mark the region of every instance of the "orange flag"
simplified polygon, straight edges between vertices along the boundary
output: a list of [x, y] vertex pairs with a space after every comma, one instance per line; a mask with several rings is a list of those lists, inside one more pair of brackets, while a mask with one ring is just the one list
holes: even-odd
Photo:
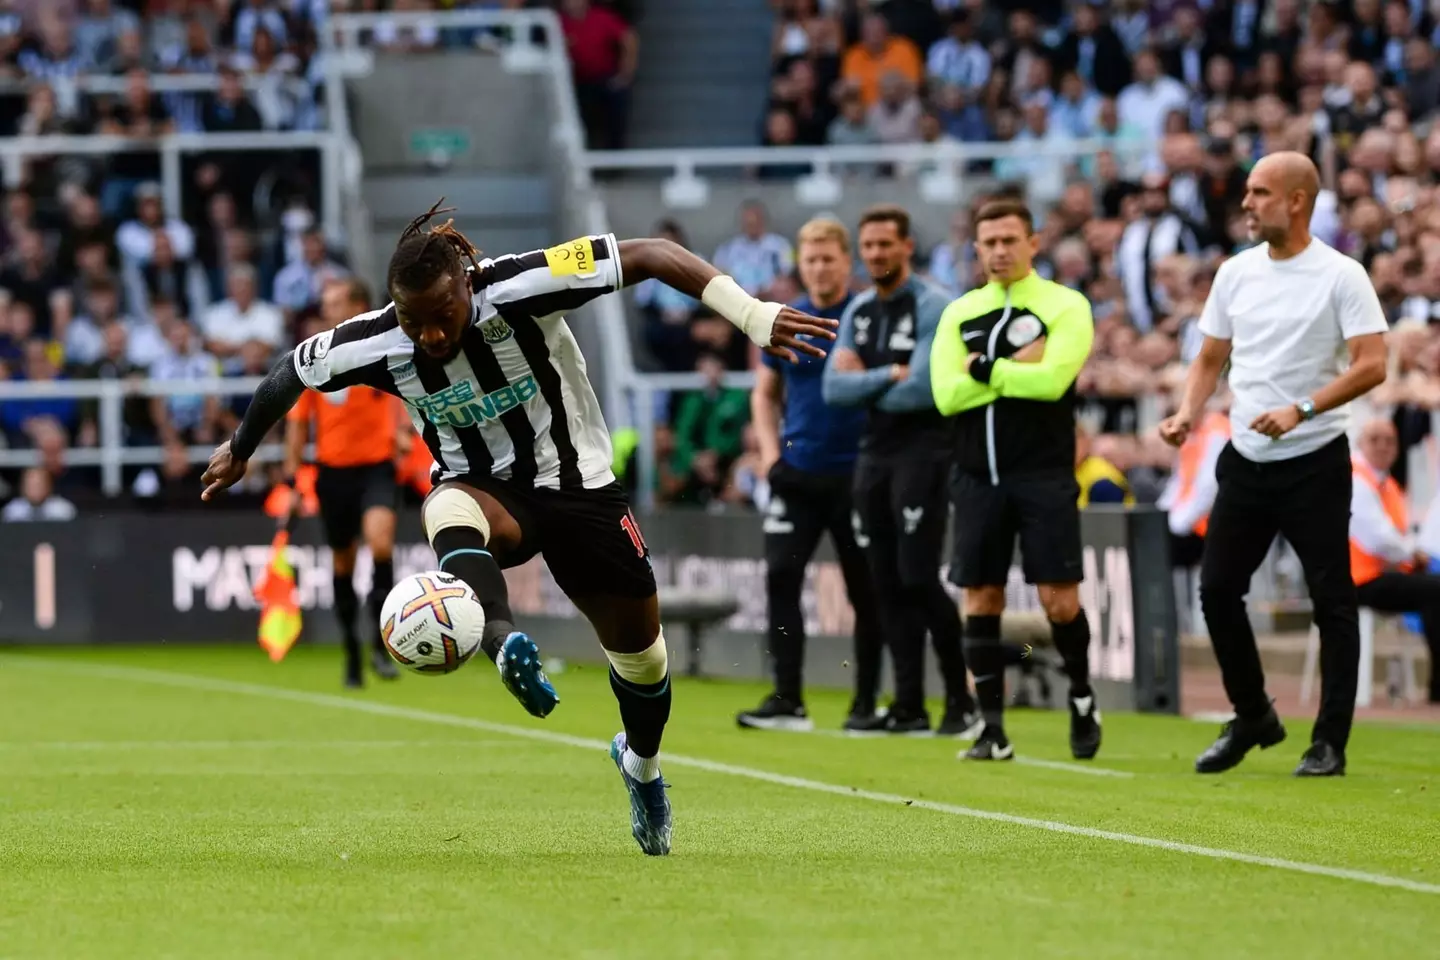
[[302, 623], [297, 594], [294, 570], [286, 556], [295, 497], [291, 495], [291, 507], [285, 510], [280, 520], [280, 527], [272, 543], [272, 556], [265, 572], [254, 592], [255, 599], [262, 606], [257, 640], [275, 663], [282, 660], [299, 637]]

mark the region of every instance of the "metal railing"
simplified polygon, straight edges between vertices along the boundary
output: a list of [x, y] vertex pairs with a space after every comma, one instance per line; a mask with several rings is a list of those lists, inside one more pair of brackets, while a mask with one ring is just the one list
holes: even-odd
[[[262, 380], [258, 376], [179, 381], [131, 380], [63, 380], [36, 382], [0, 380], [0, 404], [17, 400], [68, 399], [99, 401], [96, 416], [98, 443], [93, 447], [69, 447], [62, 457], [67, 466], [99, 467], [102, 491], [109, 497], [121, 494], [123, 487], [123, 468], [128, 465], [161, 463], [164, 457], [165, 449], [157, 446], [126, 446], [124, 440], [123, 404], [129, 398], [181, 396], [229, 397], [252, 395]], [[42, 463], [40, 450], [28, 449], [0, 450], [0, 468], [25, 468]], [[188, 461], [193, 464], [207, 462], [215, 446], [195, 445], [186, 448]], [[261, 462], [278, 460], [284, 455], [281, 444], [267, 444], [258, 449], [254, 459]]]
[[113, 135], [49, 135], [0, 139], [0, 163], [7, 187], [18, 186], [23, 178], [23, 163], [28, 158], [47, 158], [59, 156], [107, 156], [117, 153], [154, 153], [160, 156], [162, 192], [166, 210], [174, 216], [182, 208], [183, 186], [181, 156], [187, 154], [230, 151], [283, 152], [306, 149], [318, 150], [321, 160], [321, 189], [320, 218], [328, 235], [337, 238], [344, 236], [342, 214], [343, 178], [349, 165], [342, 161], [348, 148], [344, 140], [332, 132], [243, 132], [170, 134], [157, 137], [133, 137]]

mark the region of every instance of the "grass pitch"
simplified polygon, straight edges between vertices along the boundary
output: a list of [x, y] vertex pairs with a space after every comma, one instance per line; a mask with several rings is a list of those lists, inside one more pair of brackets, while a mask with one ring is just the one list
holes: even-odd
[[[953, 741], [765, 733], [735, 729], [732, 713], [759, 701], [759, 686], [679, 681], [664, 765], [676, 814], [674, 855], [645, 859], [629, 836], [626, 795], [602, 747], [620, 725], [602, 670], [573, 668], [556, 678], [563, 702], [548, 721], [528, 719], [481, 663], [444, 678], [416, 678], [342, 694], [336, 652], [300, 648], [278, 666], [250, 648], [14, 652], [0, 656], [0, 958], [179, 957], [892, 957], [909, 955], [1019, 957], [1432, 957], [1440, 938], [1440, 731], [1361, 724], [1350, 747], [1350, 776], [1329, 782], [1290, 779], [1309, 727], [1292, 722], [1288, 741], [1221, 777], [1199, 778], [1189, 768], [1216, 728], [1179, 719], [1108, 714], [1101, 757], [1092, 767], [1069, 763], [1064, 713], [1014, 712], [1008, 726], [1023, 764], [961, 765]], [[815, 692], [810, 706], [822, 728], [837, 728], [846, 698]]]

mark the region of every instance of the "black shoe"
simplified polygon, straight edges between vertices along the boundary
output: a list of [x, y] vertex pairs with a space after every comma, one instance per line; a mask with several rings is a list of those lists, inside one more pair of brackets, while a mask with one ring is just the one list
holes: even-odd
[[928, 713], [922, 709], [918, 711], [906, 708], [896, 708], [892, 706], [886, 717], [885, 730], [888, 734], [904, 735], [931, 734], [931, 722]]
[[873, 706], [853, 705], [851, 710], [842, 726], [843, 730], [855, 734], [875, 734], [884, 733], [886, 729], [887, 719], [886, 715], [877, 712]]
[[1101, 715], [1093, 694], [1083, 697], [1069, 699], [1070, 715], [1070, 747], [1074, 758], [1078, 760], [1089, 760], [1095, 756], [1101, 744], [1102, 735], [1101, 724]]
[[347, 659], [344, 675], [344, 687], [350, 689], [361, 689], [364, 685], [363, 673], [361, 665], [358, 660], [351, 660]]
[[384, 650], [378, 648], [371, 653], [371, 666], [376, 675], [385, 680], [394, 680], [399, 678], [400, 673], [396, 664]]
[[1343, 752], [1337, 750], [1326, 741], [1315, 741], [1302, 757], [1301, 762], [1294, 772], [1295, 777], [1316, 777], [1341, 776], [1345, 774], [1346, 760]]
[[1254, 720], [1245, 720], [1238, 717], [1226, 723], [1222, 729], [1220, 737], [1196, 760], [1195, 768], [1198, 773], [1216, 773], [1231, 769], [1240, 763], [1248, 752], [1255, 747], [1268, 748], [1282, 742], [1286, 736], [1286, 730], [1272, 707], [1265, 716]]
[[800, 732], [811, 732], [814, 728], [813, 720], [809, 716], [803, 704], [773, 693], [755, 709], [739, 713], [736, 718], [737, 723], [741, 728], [782, 730]]
[[983, 719], [973, 705], [967, 708], [948, 704], [943, 717], [935, 732], [937, 736], [955, 737], [966, 740], [976, 740], [983, 729]]
[[1006, 761], [1014, 759], [1014, 751], [1001, 726], [986, 724], [973, 746], [959, 754], [960, 759], [991, 761]]

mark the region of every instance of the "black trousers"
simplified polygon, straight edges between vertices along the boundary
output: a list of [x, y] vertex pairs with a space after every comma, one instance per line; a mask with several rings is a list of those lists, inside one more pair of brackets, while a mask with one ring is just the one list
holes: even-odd
[[921, 458], [893, 459], [861, 453], [854, 478], [854, 516], [856, 540], [865, 551], [895, 675], [894, 712], [914, 715], [925, 712], [925, 638], [928, 631], [944, 684], [947, 706], [962, 703], [968, 696], [966, 667], [962, 646], [962, 626], [957, 607], [941, 583], [940, 568], [949, 510], [950, 461]]
[[1424, 636], [1430, 651], [1430, 674], [1428, 700], [1432, 703], [1440, 703], [1440, 574], [1387, 572], [1356, 588], [1359, 605], [1384, 613], [1398, 614], [1418, 612], [1422, 619]]
[[1353, 722], [1359, 661], [1358, 603], [1349, 565], [1349, 519], [1352, 481], [1348, 442], [1343, 436], [1319, 450], [1284, 461], [1250, 462], [1228, 444], [1218, 459], [1216, 471], [1219, 489], [1207, 533], [1201, 573], [1201, 604], [1229, 699], [1241, 718], [1257, 718], [1270, 709], [1259, 653], [1244, 602], [1252, 580], [1278, 532], [1291, 544], [1302, 563], [1320, 636], [1321, 703], [1311, 740], [1323, 740], [1343, 751]]
[[865, 556], [856, 543], [851, 526], [851, 479], [849, 474], [818, 474], [801, 471], [779, 460], [770, 473], [771, 497], [764, 522], [767, 571], [768, 645], [773, 661], [776, 694], [795, 702], [802, 702], [805, 634], [802, 595], [806, 568], [825, 532], [831, 535], [854, 616], [855, 703], [864, 712], [874, 707], [878, 691], [884, 640]]

